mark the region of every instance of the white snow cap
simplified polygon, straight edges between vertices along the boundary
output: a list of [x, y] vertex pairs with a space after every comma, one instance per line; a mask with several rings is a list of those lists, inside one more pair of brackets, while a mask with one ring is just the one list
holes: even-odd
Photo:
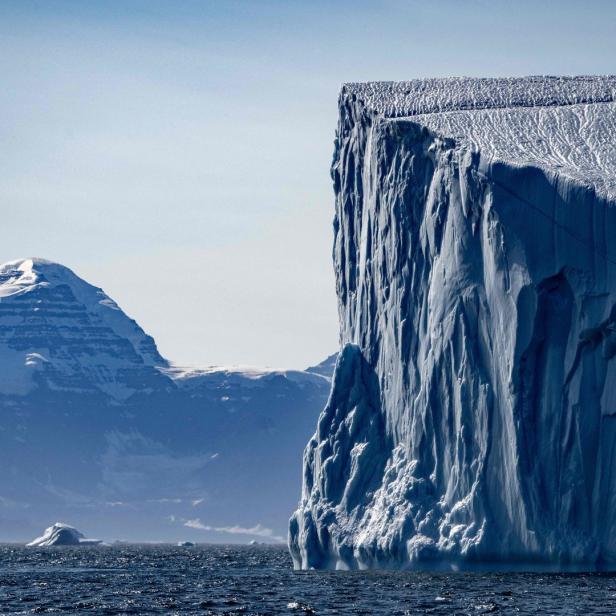
[[368, 109], [385, 117], [393, 118], [451, 111], [524, 107], [548, 107], [590, 103], [616, 102], [616, 76], [530, 76], [524, 77], [490, 78], [457, 77], [441, 78], [427, 78], [396, 82], [387, 81], [381, 82], [347, 83], [343, 85], [341, 95], [342, 99], [352, 96]]

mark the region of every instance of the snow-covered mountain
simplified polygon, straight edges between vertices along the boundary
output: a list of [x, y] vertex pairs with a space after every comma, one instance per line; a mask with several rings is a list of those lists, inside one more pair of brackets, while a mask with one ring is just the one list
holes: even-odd
[[616, 206], [616, 77], [499, 79], [429, 79], [398, 83], [348, 84], [343, 87], [332, 174], [336, 196], [334, 255], [343, 345], [329, 401], [305, 452], [302, 501], [290, 524], [290, 545], [296, 567], [469, 567], [489, 561], [508, 566], [616, 566]]
[[0, 358], [3, 368], [0, 378], [0, 391], [4, 394], [27, 394], [37, 386], [53, 390], [108, 395], [118, 400], [126, 399], [138, 391], [153, 391], [168, 385], [156, 367], [167, 363], [160, 355], [153, 340], [100, 289], [85, 282], [64, 266], [41, 259], [25, 259], [0, 265]]
[[296, 488], [301, 476], [301, 451], [329, 394], [332, 360], [309, 371], [277, 371], [244, 367], [178, 368], [161, 357], [153, 340], [100, 289], [85, 282], [66, 267], [40, 259], [27, 259], [0, 265], [0, 468], [0, 540], [26, 540], [55, 519], [65, 519], [106, 539], [228, 541], [256, 538], [272, 540], [285, 535], [286, 520], [296, 504]]

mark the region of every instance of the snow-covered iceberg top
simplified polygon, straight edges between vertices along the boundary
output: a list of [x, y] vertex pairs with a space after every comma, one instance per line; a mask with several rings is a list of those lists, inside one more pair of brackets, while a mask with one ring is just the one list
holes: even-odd
[[541, 107], [448, 112], [415, 116], [413, 120], [440, 135], [446, 136], [480, 154], [483, 169], [495, 161], [505, 161], [518, 167], [536, 167], [553, 174], [570, 178], [583, 185], [594, 188], [596, 192], [608, 198], [616, 197], [616, 149], [610, 136], [616, 135], [616, 102], [589, 104], [565, 105], [557, 108]]
[[102, 543], [99, 539], [86, 539], [82, 533], [72, 526], [61, 522], [57, 522], [46, 529], [42, 536], [35, 539], [31, 542], [27, 544], [27, 547], [40, 547], [63, 546], [94, 545], [98, 545]]
[[459, 77], [414, 79], [409, 81], [348, 83], [342, 86], [341, 98], [353, 97], [369, 110], [389, 118], [451, 111], [523, 107], [548, 107], [587, 103], [612, 102], [616, 100], [616, 76], [530, 76], [526, 77], [484, 78]]
[[616, 76], [584, 77], [465, 78], [420, 79], [403, 82], [352, 83], [342, 86], [341, 103], [358, 106], [369, 114], [398, 121], [405, 118], [482, 155], [482, 168], [498, 160], [521, 166], [535, 166], [545, 171], [572, 179], [581, 184], [592, 187], [602, 196], [609, 199], [616, 197], [616, 150], [611, 137], [616, 133]]

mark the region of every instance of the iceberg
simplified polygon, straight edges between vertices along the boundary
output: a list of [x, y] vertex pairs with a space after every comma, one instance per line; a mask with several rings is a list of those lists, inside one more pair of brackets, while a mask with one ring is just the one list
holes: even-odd
[[289, 526], [289, 545], [295, 568], [411, 568], [468, 569], [488, 566], [556, 569], [616, 567], [616, 207], [616, 77], [531, 77], [499, 79], [454, 78], [344, 85], [341, 91], [332, 175], [335, 195], [334, 254], [342, 351], [337, 361], [330, 397], [304, 453], [302, 497]]
[[46, 529], [42, 536], [35, 539], [31, 542], [27, 544], [27, 547], [40, 547], [63, 546], [98, 545], [102, 543], [100, 540], [92, 539], [86, 539], [83, 534], [73, 527], [65, 523], [57, 522]]

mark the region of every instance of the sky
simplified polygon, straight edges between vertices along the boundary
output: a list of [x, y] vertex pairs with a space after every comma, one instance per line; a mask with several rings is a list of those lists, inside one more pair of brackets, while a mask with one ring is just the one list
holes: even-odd
[[334, 274], [331, 260], [333, 197], [329, 173], [337, 115], [337, 96], [342, 82], [456, 75], [603, 74], [616, 72], [616, 4], [613, 0], [561, 1], [446, 0], [320, 1], [151, 0], [61, 1], [0, 0], [0, 137], [0, 204], [2, 211], [1, 262], [32, 255], [58, 261], [110, 294], [157, 342], [162, 355], [181, 365], [241, 364], [301, 368], [318, 362], [337, 349], [338, 332]]

